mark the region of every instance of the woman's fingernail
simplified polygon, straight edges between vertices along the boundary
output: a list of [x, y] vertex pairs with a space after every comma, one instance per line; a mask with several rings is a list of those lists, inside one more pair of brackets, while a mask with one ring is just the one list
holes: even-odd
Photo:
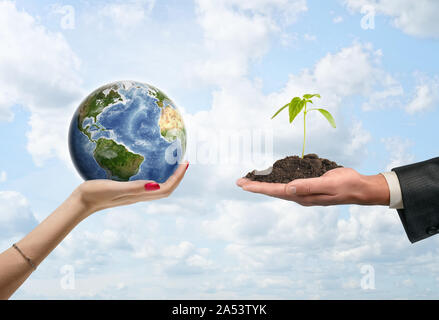
[[151, 191], [160, 189], [160, 185], [156, 183], [148, 183], [146, 184], [145, 184], [144, 188], [146, 189], [144, 190]]
[[186, 167], [186, 171], [188, 169], [189, 165], [189, 163], [187, 163]]
[[296, 187], [294, 186], [289, 186], [288, 189], [289, 194], [296, 194]]

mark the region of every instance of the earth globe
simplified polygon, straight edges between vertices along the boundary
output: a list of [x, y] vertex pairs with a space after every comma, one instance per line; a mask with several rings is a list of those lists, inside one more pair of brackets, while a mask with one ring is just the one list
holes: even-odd
[[181, 114], [172, 100], [160, 90], [149, 84], [132, 81], [119, 81], [102, 86], [86, 97], [79, 106], [72, 119], [69, 131], [69, 147], [72, 160], [78, 172], [84, 180], [107, 179], [119, 181], [144, 180], [153, 180], [161, 183], [167, 180], [173, 173], [184, 155], [186, 147], [186, 130]]

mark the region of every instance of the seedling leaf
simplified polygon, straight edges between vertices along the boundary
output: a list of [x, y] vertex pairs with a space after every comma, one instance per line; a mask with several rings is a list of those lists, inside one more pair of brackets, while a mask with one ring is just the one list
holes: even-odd
[[306, 99], [310, 99], [314, 97], [316, 97], [321, 98], [320, 94], [306, 94], [302, 96]]
[[292, 123], [295, 118], [301, 111], [305, 105], [305, 101], [299, 98], [300, 97], [294, 97], [290, 103], [289, 112], [289, 122]]
[[290, 103], [289, 103], [285, 105], [278, 110], [271, 118], [272, 119], [276, 116], [284, 109], [290, 105]]
[[336, 128], [336, 124], [334, 119], [333, 117], [327, 110], [323, 109], [315, 109], [317, 110], [326, 118], [333, 128]]

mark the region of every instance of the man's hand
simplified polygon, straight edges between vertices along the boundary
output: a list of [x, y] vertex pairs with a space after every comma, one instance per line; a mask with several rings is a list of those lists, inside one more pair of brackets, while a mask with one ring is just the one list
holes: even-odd
[[343, 204], [378, 205], [389, 205], [390, 197], [389, 187], [383, 175], [379, 174], [370, 176], [362, 175], [350, 168], [338, 168], [329, 171], [319, 178], [297, 179], [287, 184], [258, 182], [243, 178], [237, 180], [237, 185], [246, 191], [262, 194], [296, 202], [304, 206], [323, 206]]

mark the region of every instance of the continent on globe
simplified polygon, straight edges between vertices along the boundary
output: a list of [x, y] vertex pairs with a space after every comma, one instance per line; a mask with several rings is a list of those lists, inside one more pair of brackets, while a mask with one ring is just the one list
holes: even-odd
[[168, 101], [171, 103], [173, 103], [168, 97], [168, 96], [158, 89], [154, 87], [151, 86], [151, 91], [150, 89], [149, 94], [157, 99], [157, 100], [156, 104], [160, 107], [163, 107], [165, 102]]
[[108, 176], [116, 178], [117, 180], [128, 181], [130, 177], [138, 173], [140, 165], [144, 160], [143, 156], [130, 152], [122, 145], [116, 143], [112, 140], [103, 138], [100, 138], [97, 143], [94, 153], [94, 157], [100, 166], [107, 172]]
[[160, 131], [163, 138], [170, 142], [175, 141], [178, 137], [182, 142], [182, 152], [185, 153], [186, 140], [186, 133], [183, 121], [178, 111], [168, 105], [168, 106], [164, 107], [161, 112], [161, 116], [159, 122]]
[[165, 93], [153, 86], [143, 83], [131, 81], [119, 81], [100, 87], [85, 98], [78, 108], [72, 120], [69, 133], [69, 147], [72, 159], [78, 171], [84, 179], [109, 179], [123, 181], [143, 179], [164, 182], [174, 172], [186, 149], [186, 131], [182, 117], [174, 103]]
[[82, 126], [85, 119], [89, 117], [93, 117], [95, 125], [97, 122], [97, 117], [106, 107], [115, 103], [118, 101], [122, 101], [121, 97], [116, 90], [117, 90], [117, 86], [113, 86], [111, 89], [107, 89], [102, 91], [99, 90], [95, 93], [90, 95], [82, 104], [79, 110], [79, 117], [78, 126], [79, 130], [86, 134], [88, 138], [92, 141], [89, 130], [90, 126], [83, 128]]

